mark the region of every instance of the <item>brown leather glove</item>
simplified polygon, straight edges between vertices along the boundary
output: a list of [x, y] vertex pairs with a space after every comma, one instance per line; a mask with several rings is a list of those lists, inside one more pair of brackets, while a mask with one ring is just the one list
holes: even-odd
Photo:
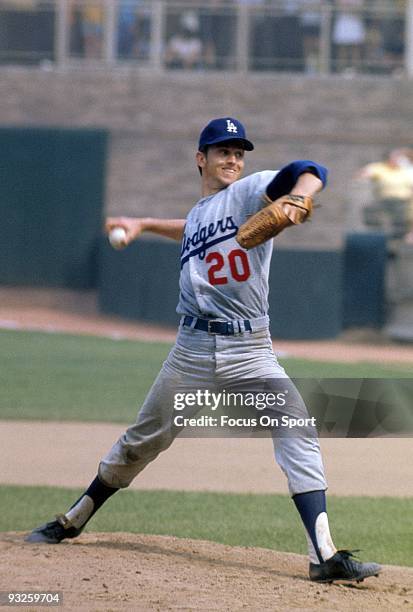
[[313, 205], [313, 201], [310, 196], [292, 195], [284, 195], [273, 202], [265, 195], [265, 200], [269, 204], [248, 219], [238, 230], [236, 239], [240, 246], [246, 249], [250, 249], [259, 245], [276, 236], [288, 226], [305, 222], [311, 216]]

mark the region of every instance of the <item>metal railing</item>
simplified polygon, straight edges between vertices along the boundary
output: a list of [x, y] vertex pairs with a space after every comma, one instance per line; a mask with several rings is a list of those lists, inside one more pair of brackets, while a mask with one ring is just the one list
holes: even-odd
[[405, 74], [413, 77], [413, 0], [354, 0], [347, 6], [344, 0], [214, 0], [207, 2], [152, 0], [0, 0], [0, 64], [40, 64], [45, 68], [55, 65], [59, 67], [86, 66], [92, 63], [97, 67], [121, 65], [146, 66], [156, 70], [207, 70], [298, 72], [321, 74], [343, 73]]

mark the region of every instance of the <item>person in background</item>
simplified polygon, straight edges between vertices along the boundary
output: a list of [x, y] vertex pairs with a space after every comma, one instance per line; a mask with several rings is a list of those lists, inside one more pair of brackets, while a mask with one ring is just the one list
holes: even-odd
[[[411, 175], [413, 183], [413, 149], [406, 147], [399, 149], [399, 164]], [[409, 232], [404, 236], [404, 241], [409, 244], [413, 244], [413, 196], [408, 205], [408, 209], [407, 216], [408, 214]]]
[[366, 39], [366, 31], [361, 10], [363, 7], [363, 0], [336, 0], [335, 7], [337, 11], [332, 34], [332, 41], [336, 51], [337, 72], [358, 70], [362, 61], [363, 50]]
[[104, 18], [102, 5], [97, 4], [87, 4], [81, 8], [81, 21], [82, 29], [84, 54], [86, 58], [96, 59], [101, 57], [103, 36], [103, 18]]
[[387, 152], [382, 161], [367, 164], [357, 173], [356, 178], [369, 180], [371, 184], [375, 203], [364, 208], [364, 220], [367, 226], [384, 232], [391, 238], [412, 241], [413, 169], [413, 156], [410, 149], [397, 148]]
[[118, 13], [118, 54], [120, 58], [128, 58], [132, 56], [136, 41], [136, 33], [137, 19], [135, 1], [134, 3], [129, 0], [122, 0], [119, 2]]
[[118, 55], [120, 59], [147, 59], [150, 53], [151, 15], [151, 8], [145, 5], [144, 0], [120, 0], [118, 7]]
[[187, 11], [182, 14], [179, 31], [171, 36], [166, 47], [165, 54], [165, 63], [168, 68], [197, 69], [201, 67], [203, 54], [202, 42], [199, 33], [199, 20], [197, 14], [192, 11]]

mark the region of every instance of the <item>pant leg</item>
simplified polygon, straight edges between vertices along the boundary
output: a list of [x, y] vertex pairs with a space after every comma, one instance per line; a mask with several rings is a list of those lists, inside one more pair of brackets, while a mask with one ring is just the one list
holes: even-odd
[[[220, 339], [217, 344], [216, 363], [217, 379], [223, 384], [228, 381], [226, 386], [233, 388], [237, 380], [250, 380], [253, 388], [255, 382], [265, 381], [265, 391], [285, 393], [286, 402], [284, 406], [268, 409], [268, 414], [281, 418], [284, 415], [293, 418], [308, 418], [308, 411], [302, 398], [295, 386], [279, 363], [273, 351], [271, 339], [267, 330], [253, 334]], [[276, 428], [272, 431], [275, 459], [287, 477], [289, 491], [292, 496], [296, 494], [314, 490], [323, 490], [327, 488], [318, 436], [314, 427], [309, 427], [292, 430]]]
[[212, 388], [214, 376], [213, 339], [203, 332], [192, 332], [183, 331], [179, 335], [175, 344], [147, 396], [134, 424], [127, 429], [100, 462], [98, 473], [102, 482], [108, 486], [119, 488], [127, 487], [140, 472], [164, 450], [169, 447], [182, 428], [174, 426], [174, 418], [177, 414], [190, 418], [200, 410], [199, 406], [187, 407], [179, 413], [175, 411], [174, 400], [175, 393], [192, 391], [197, 389]]
[[287, 477], [289, 493], [293, 496], [299, 493], [327, 489], [327, 483], [325, 478], [324, 469], [318, 438], [299, 438], [273, 437], [273, 442], [276, 461]]
[[270, 390], [275, 394], [282, 393], [286, 403], [280, 407], [276, 406], [266, 410], [271, 416], [272, 412], [280, 424], [283, 417], [287, 417], [288, 421], [292, 419], [301, 419], [305, 425], [296, 425], [292, 427], [277, 427], [271, 430], [276, 461], [287, 477], [289, 491], [292, 497], [299, 493], [327, 489], [321, 452], [316, 427], [311, 424], [305, 402], [291, 379], [277, 379], [267, 380], [266, 388]]
[[139, 472], [143, 470], [146, 465], [156, 458], [159, 453], [169, 447], [173, 440], [171, 424], [172, 412], [171, 406], [174, 386], [174, 378], [163, 368], [154, 383], [137, 417], [136, 423], [128, 428], [117, 441], [105, 457], [101, 460], [98, 471], [99, 477], [106, 485], [119, 488], [127, 487]]

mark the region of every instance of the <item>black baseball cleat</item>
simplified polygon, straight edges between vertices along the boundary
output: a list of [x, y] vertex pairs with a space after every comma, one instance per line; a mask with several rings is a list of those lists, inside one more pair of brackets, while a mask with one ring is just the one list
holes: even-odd
[[366, 578], [373, 576], [378, 576], [381, 570], [381, 566], [376, 563], [362, 563], [356, 560], [352, 553], [359, 551], [338, 550], [333, 557], [320, 564], [316, 564], [310, 563], [309, 570], [309, 576], [311, 581], [322, 583], [331, 583], [335, 581], [354, 581], [361, 582]]
[[34, 529], [25, 539], [26, 542], [33, 543], [58, 544], [64, 539], [77, 537], [82, 532], [83, 528], [77, 528], [71, 525], [63, 515], [58, 515], [54, 521], [49, 522]]

